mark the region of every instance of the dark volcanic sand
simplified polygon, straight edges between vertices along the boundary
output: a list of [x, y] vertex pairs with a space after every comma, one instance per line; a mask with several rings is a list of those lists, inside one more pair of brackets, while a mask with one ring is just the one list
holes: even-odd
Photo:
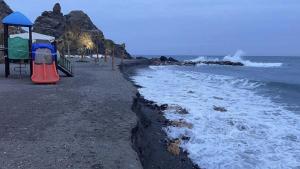
[[75, 78], [70, 78], [62, 77], [60, 82], [56, 85], [33, 85], [28, 76], [20, 79], [15, 75], [7, 79], [4, 78], [4, 69], [2, 64], [0, 68], [0, 169], [14, 169], [18, 168], [27, 169], [64, 169], [68, 168], [81, 169], [138, 169], [142, 168], [138, 158], [137, 153], [133, 150], [131, 140], [131, 131], [136, 125], [137, 121], [136, 114], [131, 111], [132, 100], [136, 93], [135, 87], [129, 82], [123, 78], [122, 74], [118, 71], [111, 71], [110, 64], [95, 65], [94, 63], [75, 63]]
[[[136, 98], [132, 107], [133, 111], [137, 113], [139, 120], [138, 126], [133, 130], [133, 134], [132, 138], [135, 148], [138, 153], [144, 169], [198, 169], [199, 167], [195, 166], [187, 156], [187, 154], [181, 151], [179, 156], [174, 155], [167, 151], [167, 147], [169, 142], [166, 133], [161, 129], [167, 125], [167, 121], [160, 110], [154, 109], [152, 105], [148, 105], [150, 104], [137, 94], [137, 98]], [[148, 66], [148, 61], [143, 60], [127, 62], [121, 69], [127, 79], [130, 80], [130, 76], [134, 75], [136, 69]]]

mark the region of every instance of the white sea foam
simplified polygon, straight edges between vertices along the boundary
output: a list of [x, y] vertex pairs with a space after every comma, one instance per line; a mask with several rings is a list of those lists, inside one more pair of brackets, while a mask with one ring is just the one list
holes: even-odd
[[[178, 105], [188, 110], [190, 113], [185, 115], [176, 113], [172, 110], [166, 111], [165, 116], [171, 120], [176, 120], [183, 119], [187, 122], [193, 124], [193, 129], [185, 128], [169, 127], [164, 129], [170, 138], [179, 138], [184, 135], [190, 137], [190, 140], [182, 143], [181, 147], [189, 153], [189, 156], [195, 163], [204, 168], [211, 169], [244, 169], [265, 168], [280, 169], [295, 169], [300, 166], [300, 117], [292, 112], [288, 111], [284, 106], [274, 102], [269, 98], [256, 93], [255, 89], [259, 88], [263, 84], [256, 82], [252, 82], [245, 79], [239, 79], [227, 76], [209, 74], [183, 71], [172, 69], [167, 66], [152, 66], [151, 69], [142, 70], [132, 79], [138, 84], [144, 87], [138, 90], [147, 99], [163, 104]], [[214, 106], [224, 107], [228, 112], [219, 112], [214, 110]]]
[[260, 67], [264, 68], [275, 67], [281, 67], [282, 65], [282, 63], [269, 63], [259, 62], [255, 62], [248, 60], [243, 59], [243, 57], [245, 54], [242, 50], [238, 50], [234, 55], [228, 55], [226, 56], [222, 59], [215, 58], [211, 58], [203, 56], [201, 56], [195, 59], [189, 60], [194, 62], [207, 61], [221, 61], [219, 60], [225, 61], [238, 62], [242, 63], [246, 66], [251, 67]]
[[282, 63], [266, 63], [254, 62], [247, 60], [242, 59], [242, 58], [245, 54], [242, 50], [238, 50], [235, 54], [231, 56], [232, 55], [228, 55], [223, 58], [224, 62], [225, 61], [240, 62], [244, 64], [245, 66], [254, 67], [278, 67], [282, 66]]
[[208, 57], [204, 56], [200, 56], [194, 59], [190, 60], [187, 61], [197, 62], [206, 61], [219, 61], [219, 59], [217, 58], [210, 59], [212, 58], [209, 59]]

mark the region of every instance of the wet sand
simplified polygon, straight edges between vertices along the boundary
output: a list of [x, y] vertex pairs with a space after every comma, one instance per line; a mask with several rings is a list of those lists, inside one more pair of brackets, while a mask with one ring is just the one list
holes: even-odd
[[15, 74], [8, 78], [4, 78], [4, 67], [0, 64], [0, 109], [0, 168], [11, 169], [21, 168], [28, 169], [35, 169], [39, 168], [44, 169], [63, 169], [67, 168], [78, 169], [138, 169], [142, 168], [137, 154], [132, 147], [131, 136], [132, 129], [136, 127], [137, 121], [136, 115], [131, 109], [133, 99], [136, 93], [136, 89], [129, 81], [125, 80], [119, 71], [111, 71], [110, 64], [103, 64], [97, 65], [91, 62], [87, 63], [80, 63], [74, 62], [75, 78], [62, 77], [60, 82], [56, 85], [33, 85], [28, 75], [24, 76], [20, 79], [17, 72], [11, 72]]

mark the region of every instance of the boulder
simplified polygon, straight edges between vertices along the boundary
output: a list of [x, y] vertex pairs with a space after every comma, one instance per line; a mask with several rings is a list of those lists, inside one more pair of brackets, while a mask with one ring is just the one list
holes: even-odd
[[170, 58], [169, 56], [168, 61], [173, 62], [179, 62], [179, 61], [171, 57]]
[[160, 59], [161, 62], [167, 62], [168, 60], [169, 59], [165, 56], [161, 56]]

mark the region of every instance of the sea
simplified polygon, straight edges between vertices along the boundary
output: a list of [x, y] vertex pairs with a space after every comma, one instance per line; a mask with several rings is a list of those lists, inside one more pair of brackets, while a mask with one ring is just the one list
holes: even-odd
[[[135, 75], [131, 77], [134, 82], [143, 87], [138, 90], [146, 99], [151, 100], [159, 104], [167, 104], [171, 107], [165, 111], [164, 116], [171, 121], [178, 121], [190, 124], [185, 127], [170, 126], [163, 129], [170, 139], [181, 139], [180, 147], [187, 152], [190, 159], [196, 164], [205, 169], [300, 169], [300, 57], [292, 56], [247, 56], [240, 50], [233, 55], [221, 56], [171, 56], [182, 61], [193, 61], [224, 60], [241, 62], [246, 66], [228, 66], [199, 64], [195, 66], [150, 66], [146, 68], [138, 69]], [[175, 107], [179, 106], [187, 110], [188, 114], [179, 113]]]

